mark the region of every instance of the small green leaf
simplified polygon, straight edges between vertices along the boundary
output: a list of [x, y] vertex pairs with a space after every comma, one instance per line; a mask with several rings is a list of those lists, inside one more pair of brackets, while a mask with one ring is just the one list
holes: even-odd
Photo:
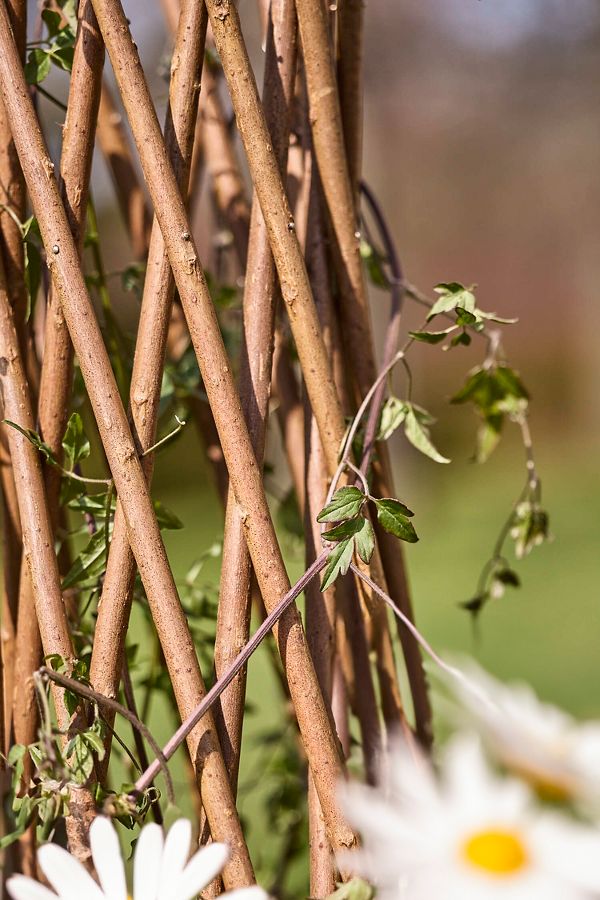
[[392, 395], [385, 401], [381, 412], [377, 440], [382, 441], [388, 440], [391, 436], [403, 422], [406, 416], [407, 405], [396, 396]]
[[356, 533], [354, 541], [356, 550], [361, 559], [367, 564], [370, 560], [375, 546], [373, 529], [370, 521], [365, 518], [359, 531]]
[[478, 429], [477, 434], [477, 443], [475, 457], [476, 462], [482, 464], [486, 462], [498, 444], [500, 439], [502, 426], [504, 418], [502, 415], [488, 415]]
[[88, 457], [90, 453], [90, 443], [85, 433], [81, 417], [78, 412], [73, 412], [69, 419], [62, 443], [69, 469], [73, 470], [79, 461]]
[[55, 37], [61, 29], [62, 19], [61, 15], [56, 11], [48, 9], [44, 9], [41, 13], [41, 17], [47, 27], [48, 31], [50, 37]]
[[353, 538], [348, 538], [335, 545], [331, 551], [325, 568], [321, 585], [321, 591], [323, 592], [333, 584], [339, 575], [346, 575], [352, 560], [354, 543]]
[[432, 319], [435, 315], [446, 312], [450, 312], [458, 308], [464, 311], [471, 313], [475, 313], [475, 296], [473, 292], [474, 285], [468, 288], [459, 283], [440, 283], [434, 289], [436, 293], [440, 295], [438, 300], [433, 305], [427, 317], [428, 321]]
[[362, 516], [344, 521], [335, 527], [323, 533], [322, 537], [329, 541], [334, 542], [344, 540], [347, 538], [352, 538], [361, 530], [366, 519]]
[[182, 529], [184, 526], [182, 521], [167, 507], [159, 500], [154, 500], [153, 504], [158, 524], [161, 529], [172, 530]]
[[334, 528], [324, 533], [323, 536], [327, 541], [343, 541], [349, 539], [354, 540], [354, 546], [360, 557], [366, 562], [368, 562], [374, 550], [374, 538], [373, 531], [370, 521], [363, 516], [358, 517], [343, 522]]
[[317, 517], [317, 522], [332, 522], [341, 521], [358, 515], [366, 498], [364, 494], [357, 488], [353, 486], [347, 486], [341, 488], [336, 491], [330, 503], [323, 508]]
[[442, 331], [433, 332], [421, 331], [410, 331], [409, 334], [412, 338], [418, 341], [434, 345], [442, 342], [448, 334], [456, 330], [456, 326], [452, 326]]
[[517, 506], [510, 529], [510, 535], [515, 542], [515, 553], [518, 559], [523, 558], [529, 554], [533, 548], [540, 545], [549, 539], [549, 518], [547, 512], [539, 507], [537, 503], [530, 500], [525, 500]]
[[361, 240], [360, 245], [360, 254], [367, 271], [368, 276], [370, 281], [378, 287], [385, 288], [389, 288], [389, 282], [387, 278], [383, 267], [384, 261], [372, 246], [366, 240]]
[[404, 426], [405, 434], [408, 440], [421, 452], [437, 462], [447, 464], [450, 460], [444, 457], [439, 453], [430, 440], [426, 421], [420, 411], [411, 404], [407, 404], [408, 408]]
[[49, 54], [45, 49], [37, 48], [30, 51], [27, 62], [24, 67], [25, 78], [28, 84], [39, 84], [46, 78], [50, 70], [51, 64], [51, 58]]
[[38, 433], [30, 429], [25, 429], [8, 419], [4, 419], [2, 423], [9, 425], [20, 433], [38, 450], [43, 453], [44, 457], [52, 464], [56, 464], [56, 459], [49, 445], [42, 441]]
[[77, 28], [77, 21], [76, 0], [59, 0], [59, 5], [71, 31], [74, 34]]
[[413, 514], [406, 506], [396, 499], [390, 498], [384, 498], [378, 499], [372, 498], [376, 506], [378, 519], [384, 529], [398, 538], [407, 542], [414, 543], [418, 541], [418, 537], [410, 520]]
[[68, 46], [58, 47], [54, 45], [52, 46], [50, 60], [59, 68], [70, 73], [73, 65], [74, 54], [74, 50], [73, 46]]
[[456, 321], [458, 326], [468, 326], [473, 324], [477, 322], [477, 317], [474, 313], [467, 310], [458, 306], [455, 311], [457, 316]]
[[82, 737], [96, 755], [100, 761], [103, 759], [105, 754], [105, 748], [103, 740], [98, 732], [91, 729], [82, 733]]
[[62, 585], [63, 590], [85, 581], [98, 578], [104, 570], [106, 561], [106, 536], [104, 528], [95, 532], [91, 537], [87, 545], [75, 560], [71, 568], [63, 580]]
[[468, 346], [471, 344], [471, 337], [466, 331], [462, 331], [452, 339], [450, 343], [452, 348], [453, 347], [461, 345]]
[[460, 604], [461, 608], [467, 610], [475, 616], [479, 613], [485, 604], [490, 598], [489, 592], [485, 591]]

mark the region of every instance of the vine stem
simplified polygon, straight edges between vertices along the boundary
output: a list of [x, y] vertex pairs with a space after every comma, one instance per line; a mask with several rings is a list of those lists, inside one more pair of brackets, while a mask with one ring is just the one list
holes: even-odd
[[57, 672], [43, 665], [38, 671], [43, 678], [56, 684], [67, 690], [95, 703], [100, 707], [105, 707], [121, 715], [146, 739], [156, 756], [156, 761], [165, 778], [168, 801], [175, 804], [175, 797], [173, 783], [167, 764], [167, 760], [149, 729], [132, 711], [115, 700], [99, 693], [81, 682]]
[[[285, 612], [303, 591], [312, 578], [319, 574], [326, 565], [329, 554], [329, 548], [321, 553], [310, 567], [265, 618], [254, 634], [227, 669], [215, 683], [194, 711], [182, 724], [164, 746], [162, 752], [164, 758], [168, 761], [200, 720], [205, 715], [253, 654], [264, 638], [272, 629]], [[139, 793], [146, 790], [160, 769], [160, 764], [156, 759], [140, 777], [135, 784], [135, 790]]]

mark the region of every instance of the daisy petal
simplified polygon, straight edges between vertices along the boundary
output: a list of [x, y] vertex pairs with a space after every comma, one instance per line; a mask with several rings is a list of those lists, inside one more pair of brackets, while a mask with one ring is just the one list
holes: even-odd
[[56, 900], [56, 895], [40, 884], [28, 877], [21, 875], [13, 875], [6, 881], [6, 886], [9, 896], [15, 900]]
[[162, 900], [173, 897], [173, 887], [180, 878], [189, 856], [192, 830], [190, 821], [184, 819], [179, 819], [173, 825], [166, 836], [163, 853], [157, 896]]
[[84, 897], [88, 900], [105, 900], [105, 896], [98, 885], [80, 862], [73, 856], [61, 847], [55, 844], [45, 844], [38, 850], [38, 862], [46, 878], [62, 900], [80, 900]]
[[178, 878], [172, 881], [169, 887], [171, 891], [160, 894], [160, 900], [189, 900], [212, 881], [214, 877], [220, 873], [228, 859], [230, 854], [228, 845], [220, 843], [213, 843], [201, 849], [194, 855]]
[[136, 845], [134, 860], [134, 900], [156, 900], [161, 868], [164, 842], [162, 829], [155, 823], [149, 823], [143, 827]]
[[104, 894], [112, 900], [126, 900], [127, 894], [125, 875], [119, 840], [115, 830], [109, 819], [103, 816], [97, 816], [90, 827], [90, 843], [94, 865]]
[[223, 896], [229, 898], [229, 900], [268, 900], [268, 895], [263, 889], [257, 886], [252, 886], [252, 887], [237, 889], [230, 892], [226, 892]]

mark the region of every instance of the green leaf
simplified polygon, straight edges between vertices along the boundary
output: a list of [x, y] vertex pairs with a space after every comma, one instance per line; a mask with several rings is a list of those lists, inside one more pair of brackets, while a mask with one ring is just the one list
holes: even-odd
[[367, 564], [370, 560], [375, 546], [373, 529], [370, 521], [365, 518], [360, 529], [356, 534], [354, 540], [356, 550], [361, 559]]
[[323, 533], [322, 537], [331, 542], [335, 542], [343, 540], [347, 538], [352, 538], [362, 529], [363, 525], [366, 520], [362, 515], [345, 521], [335, 527]]
[[392, 395], [385, 402], [382, 408], [377, 437], [377, 441], [386, 441], [395, 432], [405, 419], [407, 408], [405, 403], [397, 397]]
[[330, 503], [323, 508], [317, 517], [317, 522], [332, 522], [341, 521], [358, 515], [366, 498], [364, 494], [357, 488], [353, 486], [347, 486], [341, 488], [336, 491]]
[[10, 426], [19, 432], [38, 450], [43, 453], [44, 456], [50, 463], [55, 464], [57, 463], [56, 459], [49, 445], [42, 441], [38, 433], [30, 429], [25, 429], [8, 419], [4, 419], [3, 423]]
[[421, 452], [437, 462], [447, 464], [450, 460], [444, 457], [439, 453], [430, 440], [425, 418], [421, 412], [411, 404], [407, 404], [408, 409], [404, 425], [405, 434], [408, 440]]
[[354, 542], [351, 537], [337, 544], [331, 551], [325, 568], [321, 585], [321, 591], [323, 592], [333, 584], [339, 575], [346, 575], [353, 557]]
[[39, 84], [46, 78], [50, 70], [51, 64], [51, 58], [49, 54], [45, 49], [37, 48], [30, 51], [27, 62], [24, 67], [25, 78], [28, 84]]
[[511, 524], [510, 535], [515, 542], [515, 553], [518, 559], [525, 557], [535, 548], [549, 539], [549, 517], [546, 511], [541, 509], [535, 501], [525, 500], [517, 506]]
[[105, 747], [101, 735], [96, 731], [91, 729], [82, 733], [82, 737], [96, 755], [99, 760], [103, 760], [105, 753]]
[[458, 326], [468, 326], [473, 324], [477, 322], [477, 317], [474, 313], [467, 310], [459, 306], [455, 309], [457, 317], [456, 321]]
[[73, 412], [69, 419], [62, 443], [69, 469], [73, 470], [79, 461], [88, 457], [90, 453], [90, 443], [85, 433], [81, 417], [78, 412]]
[[427, 317], [428, 322], [436, 315], [446, 312], [450, 312], [458, 308], [464, 311], [471, 313], [475, 313], [475, 296], [473, 292], [474, 285], [467, 289], [461, 283], [440, 283], [434, 289], [436, 293], [440, 295], [438, 300], [433, 305]]
[[[69, 500], [68, 507], [82, 513], [91, 513], [95, 518], [104, 517], [106, 512], [107, 500], [107, 491], [94, 494], [81, 494]], [[111, 504], [111, 511], [116, 510], [116, 497], [113, 492]]]
[[69, 46], [57, 47], [55, 44], [51, 49], [51, 53], [50, 60], [59, 68], [70, 73], [73, 65], [74, 54], [74, 50], [73, 46]]
[[343, 522], [334, 528], [324, 533], [323, 536], [327, 541], [343, 541], [349, 539], [354, 540], [354, 546], [360, 557], [366, 562], [368, 562], [374, 550], [374, 536], [371, 524], [363, 515]]
[[167, 507], [159, 500], [154, 500], [153, 504], [158, 524], [161, 529], [172, 530], [182, 529], [184, 526], [182, 521]]
[[84, 784], [88, 780], [92, 774], [94, 765], [94, 756], [92, 748], [87, 741], [84, 734], [78, 734], [72, 740], [67, 747], [65, 754], [69, 761], [69, 765], [74, 777], [80, 784]]
[[490, 598], [489, 592], [485, 591], [460, 604], [461, 608], [467, 610], [475, 616], [479, 613], [485, 604]]
[[418, 537], [414, 528], [409, 518], [414, 515], [406, 506], [399, 501], [393, 498], [382, 498], [380, 499], [372, 498], [376, 506], [378, 519], [384, 529], [398, 538], [407, 542], [414, 543], [418, 541]]
[[61, 29], [62, 21], [61, 15], [56, 11], [48, 9], [43, 9], [40, 16], [46, 25], [50, 37], [55, 37]]
[[375, 893], [372, 887], [362, 879], [356, 877], [343, 884], [338, 884], [337, 888], [332, 894], [328, 895], [327, 900], [373, 900]]
[[59, 5], [66, 20], [73, 34], [77, 31], [77, 11], [76, 0], [59, 0]]
[[477, 432], [477, 443], [475, 457], [476, 462], [482, 464], [486, 462], [498, 444], [500, 439], [502, 426], [504, 419], [503, 415], [490, 415], [485, 418], [483, 423], [479, 428]]
[[376, 287], [389, 288], [389, 282], [387, 278], [383, 267], [384, 263], [383, 259], [367, 241], [361, 239], [360, 246], [360, 254], [367, 271], [369, 279]]
[[442, 342], [446, 336], [456, 329], [454, 325], [442, 331], [433, 332], [421, 331], [410, 331], [409, 334], [412, 338], [418, 341], [434, 345]]
[[106, 536], [104, 528], [94, 532], [86, 546], [75, 560], [71, 568], [63, 580], [62, 585], [63, 590], [85, 581], [98, 578], [104, 570], [106, 562]]
[[459, 346], [460, 345], [469, 346], [471, 343], [471, 337], [466, 331], [462, 331], [452, 339], [450, 343], [451, 347]]

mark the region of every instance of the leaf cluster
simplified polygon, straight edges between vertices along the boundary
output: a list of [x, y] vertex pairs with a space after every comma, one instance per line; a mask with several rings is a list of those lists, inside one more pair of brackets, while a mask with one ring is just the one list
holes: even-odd
[[497, 446], [506, 415], [515, 421], [526, 412], [530, 398], [517, 372], [505, 365], [480, 366], [472, 371], [463, 387], [452, 397], [451, 402], [455, 404], [472, 403], [482, 421], [477, 436], [477, 444], [475, 457], [477, 462], [485, 462]]
[[323, 534], [323, 539], [333, 544], [324, 571], [321, 586], [322, 592], [330, 587], [340, 575], [346, 575], [355, 553], [366, 563], [370, 561], [374, 548], [374, 534], [371, 522], [363, 511], [368, 500], [374, 504], [378, 520], [383, 528], [401, 540], [413, 543], [417, 541], [418, 537], [410, 520], [413, 514], [404, 504], [394, 498], [376, 498], [365, 494], [355, 486], [346, 486], [337, 490], [328, 504], [322, 509], [317, 517], [319, 523], [339, 523]]

